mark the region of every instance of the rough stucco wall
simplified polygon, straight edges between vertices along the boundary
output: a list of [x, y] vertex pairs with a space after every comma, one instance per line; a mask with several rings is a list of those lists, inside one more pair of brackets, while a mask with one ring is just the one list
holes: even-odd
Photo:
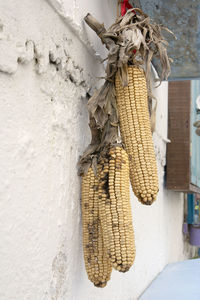
[[[112, 1], [101, 1], [104, 5], [99, 6], [99, 1], [84, 1], [84, 5], [74, 0], [68, 12], [69, 1], [48, 0], [51, 5], [44, 1], [9, 0], [0, 2], [0, 71], [0, 138], [1, 142], [0, 157], [1, 182], [0, 187], [0, 226], [1, 230], [0, 249], [0, 299], [58, 300], [119, 299], [136, 299], [167, 262], [179, 260], [185, 258], [181, 229], [183, 214], [183, 194], [169, 192], [163, 189], [163, 167], [165, 163], [165, 143], [162, 138], [167, 136], [167, 82], [155, 91], [158, 98], [158, 129], [154, 136], [160, 175], [160, 191], [158, 201], [151, 207], [143, 207], [132, 195], [133, 214], [136, 238], [137, 255], [134, 267], [126, 274], [113, 273], [111, 281], [105, 289], [101, 290], [94, 288], [87, 278], [84, 267], [81, 240], [80, 191], [80, 179], [77, 175], [77, 160], [89, 141], [88, 118], [86, 106], [88, 96], [98, 82], [95, 76], [103, 75], [103, 69], [98, 57], [105, 57], [105, 51], [93, 33], [81, 23], [82, 17], [89, 8], [96, 17], [110, 25], [114, 18], [112, 14], [116, 7]], [[88, 45], [90, 40], [94, 46]]]

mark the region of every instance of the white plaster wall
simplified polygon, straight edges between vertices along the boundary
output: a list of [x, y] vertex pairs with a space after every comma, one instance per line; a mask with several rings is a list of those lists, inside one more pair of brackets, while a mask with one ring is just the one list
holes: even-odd
[[85, 1], [53, 0], [28, 0], [0, 0], [0, 92], [0, 253], [0, 300], [63, 300], [136, 299], [168, 262], [184, 259], [188, 255], [184, 250], [184, 244], [181, 232], [183, 213], [183, 195], [164, 190], [163, 184], [167, 131], [167, 83], [163, 83], [155, 92], [158, 99], [157, 122], [157, 129], [154, 137], [159, 169], [160, 191], [156, 203], [151, 207], [142, 206], [132, 194], [132, 203], [137, 252], [135, 264], [127, 274], [121, 274], [113, 271], [112, 278], [105, 289], [97, 289], [88, 281], [84, 266], [81, 241], [80, 188], [80, 179], [77, 175], [77, 161], [90, 140], [86, 105], [88, 96], [99, 83], [96, 77], [104, 74], [100, 59], [105, 57], [106, 52], [93, 32], [83, 24], [82, 18], [89, 11], [108, 26], [112, 23], [116, 14], [116, 0], [89, 0]]

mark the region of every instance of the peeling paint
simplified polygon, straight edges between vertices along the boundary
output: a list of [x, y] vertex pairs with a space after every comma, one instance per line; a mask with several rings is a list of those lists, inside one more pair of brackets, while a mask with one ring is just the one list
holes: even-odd
[[87, 36], [82, 27], [74, 21], [73, 17], [69, 16], [67, 12], [65, 11], [63, 1], [59, 0], [46, 0], [55, 10], [62, 18], [65, 23], [69, 26], [74, 33], [80, 40], [90, 53], [95, 56], [97, 60], [102, 61], [103, 61], [103, 59], [100, 54], [96, 51], [94, 45], [89, 41]]
[[3, 24], [1, 24], [1, 29], [2, 27], [0, 38], [0, 71], [3, 72], [10, 74], [14, 74], [17, 70], [19, 62], [20, 63], [25, 63], [25, 64], [33, 60], [34, 56], [34, 43], [31, 41], [27, 41], [23, 44], [10, 36], [3, 33]]
[[[9, 74], [13, 74], [17, 71], [19, 64], [27, 64], [34, 60], [35, 64], [35, 69], [38, 74], [42, 74], [46, 73], [50, 64], [55, 65], [56, 71], [58, 71], [65, 80], [70, 80], [77, 86], [81, 85], [83, 89], [82, 97], [85, 97], [85, 89], [87, 93], [91, 86], [89, 86], [87, 82], [89, 80], [84, 78], [83, 71], [82, 67], [79, 66], [73, 61], [68, 52], [68, 43], [72, 42], [65, 39], [62, 44], [56, 44], [52, 41], [51, 45], [47, 45], [44, 43], [40, 43], [29, 40], [22, 44], [22, 43], [13, 39], [9, 36], [4, 36], [6, 37], [0, 39], [0, 71]], [[44, 89], [46, 94], [48, 94], [48, 90]], [[94, 79], [89, 78], [90, 83]]]

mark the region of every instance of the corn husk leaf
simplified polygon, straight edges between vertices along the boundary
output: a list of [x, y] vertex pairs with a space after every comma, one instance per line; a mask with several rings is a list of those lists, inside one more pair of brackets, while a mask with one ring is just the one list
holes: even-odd
[[[105, 152], [109, 145], [117, 143], [119, 139], [118, 123], [118, 119], [115, 94], [114, 82], [117, 71], [123, 86], [128, 86], [128, 65], [134, 65], [142, 67], [145, 71], [147, 83], [149, 99], [151, 100], [152, 96], [150, 76], [151, 72], [151, 65], [152, 59], [156, 58], [160, 63], [161, 69], [159, 81], [167, 79], [170, 73], [170, 59], [168, 58], [166, 48], [168, 44], [162, 35], [162, 30], [170, 31], [162, 25], [153, 23], [149, 16], [140, 9], [136, 8], [127, 11], [124, 17], [120, 16], [108, 30], [92, 16], [89, 13], [85, 18], [86, 23], [95, 31], [108, 50], [105, 82], [102, 87], [93, 94], [88, 103], [88, 108], [91, 119], [90, 126], [92, 137], [91, 143], [86, 150], [81, 158], [79, 163], [80, 167], [80, 173], [85, 173], [91, 165], [95, 171], [99, 157]], [[155, 106], [152, 117], [152, 128], [155, 128]]]

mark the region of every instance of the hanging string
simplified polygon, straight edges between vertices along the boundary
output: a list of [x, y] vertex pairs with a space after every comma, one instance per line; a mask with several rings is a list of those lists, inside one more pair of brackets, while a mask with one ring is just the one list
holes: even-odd
[[121, 5], [121, 16], [124, 16], [126, 14], [126, 10], [133, 8], [133, 7], [129, 2], [129, 0], [122, 0]]
[[[129, 2], [129, 0], [118, 0], [117, 5], [117, 19], [120, 15], [123, 16], [125, 15], [127, 10], [133, 8], [133, 7]], [[133, 12], [135, 13], [134, 9]], [[120, 7], [121, 5], [121, 9]]]

